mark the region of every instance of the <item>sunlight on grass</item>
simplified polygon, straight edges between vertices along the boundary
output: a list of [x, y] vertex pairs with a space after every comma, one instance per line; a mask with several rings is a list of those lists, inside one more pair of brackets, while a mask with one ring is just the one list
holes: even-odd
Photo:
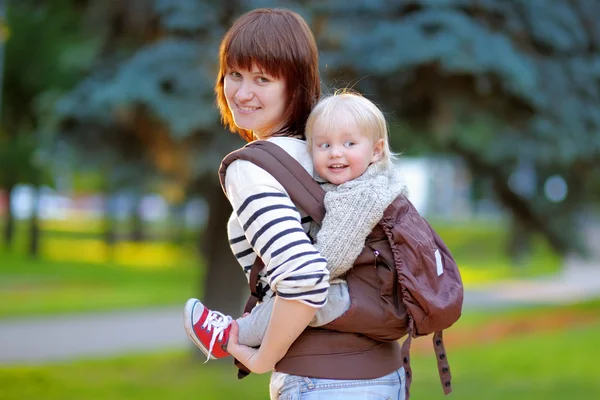
[[41, 253], [42, 257], [55, 261], [66, 262], [105, 262], [108, 257], [108, 249], [105, 243], [99, 240], [89, 239], [84, 239], [70, 240], [51, 238], [45, 238], [42, 242]]
[[118, 242], [112, 250], [103, 241], [96, 239], [80, 239], [44, 238], [41, 253], [44, 258], [55, 261], [68, 262], [106, 263], [109, 259], [120, 265], [145, 268], [166, 268], [185, 261], [187, 255], [181, 247], [168, 243], [138, 242]]
[[181, 247], [173, 244], [165, 243], [147, 243], [121, 242], [115, 246], [115, 250], [114, 259], [116, 263], [124, 265], [151, 268], [168, 268], [185, 261], [185, 257], [189, 256]]
[[50, 231], [77, 232], [88, 232], [102, 234], [104, 227], [104, 222], [101, 218], [72, 217], [72, 218], [60, 220], [56, 219], [42, 220], [41, 225], [42, 229]]

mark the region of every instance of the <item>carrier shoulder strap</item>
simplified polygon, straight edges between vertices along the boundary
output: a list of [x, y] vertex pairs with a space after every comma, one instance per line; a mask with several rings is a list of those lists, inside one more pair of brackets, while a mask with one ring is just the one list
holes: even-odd
[[[268, 172], [283, 186], [293, 202], [303, 210], [316, 222], [320, 224], [325, 216], [324, 198], [325, 192], [313, 179], [300, 163], [279, 146], [268, 141], [260, 140], [251, 143], [227, 155], [223, 160], [219, 169], [219, 177], [222, 188], [226, 195], [225, 180], [227, 167], [235, 160], [247, 160]], [[259, 272], [263, 269], [264, 264], [258, 255], [250, 271], [249, 286], [251, 294], [245, 306], [244, 311], [249, 313], [263, 297], [262, 288], [258, 280]], [[234, 358], [234, 362], [238, 369], [238, 380], [245, 377], [251, 373], [242, 363]]]
[[248, 144], [242, 148], [227, 155], [223, 160], [219, 169], [219, 178], [223, 189], [226, 195], [225, 180], [227, 167], [234, 161], [239, 159], [249, 161], [263, 169], [274, 177], [284, 188], [293, 202], [309, 215], [316, 223], [321, 223], [325, 214], [324, 201], [324, 190], [314, 180], [301, 164], [278, 145], [264, 140], [258, 140]]

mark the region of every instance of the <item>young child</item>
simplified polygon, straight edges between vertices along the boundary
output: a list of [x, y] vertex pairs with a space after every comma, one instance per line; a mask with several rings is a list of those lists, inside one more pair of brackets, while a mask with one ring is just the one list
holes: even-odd
[[[307, 146], [312, 156], [317, 180], [325, 191], [325, 217], [320, 228], [315, 223], [311, 228], [311, 236], [316, 238], [315, 247], [327, 261], [331, 285], [329, 289], [327, 304], [318, 310], [310, 326], [322, 326], [340, 317], [351, 306], [348, 288], [343, 278], [363, 249], [366, 238], [381, 219], [385, 210], [399, 194], [406, 195], [406, 188], [392, 164], [393, 155], [389, 147], [387, 124], [381, 111], [369, 100], [356, 93], [341, 92], [321, 99], [311, 112], [306, 125]], [[210, 358], [221, 358], [228, 355], [225, 349], [233, 318], [208, 309], [198, 299], [189, 299], [184, 310], [184, 323], [186, 331], [194, 343]], [[239, 327], [238, 343], [250, 347], [256, 347], [261, 345], [268, 325], [274, 300], [274, 295], [255, 307], [249, 315], [236, 320]], [[196, 331], [193, 326], [202, 327]]]

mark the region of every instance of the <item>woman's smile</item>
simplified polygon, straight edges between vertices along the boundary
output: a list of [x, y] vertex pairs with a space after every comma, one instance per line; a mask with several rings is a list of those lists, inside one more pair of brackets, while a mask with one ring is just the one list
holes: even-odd
[[260, 109], [261, 109], [261, 107], [255, 106], [243, 106], [237, 103], [235, 103], [238, 112], [239, 112], [243, 114], [250, 114]]

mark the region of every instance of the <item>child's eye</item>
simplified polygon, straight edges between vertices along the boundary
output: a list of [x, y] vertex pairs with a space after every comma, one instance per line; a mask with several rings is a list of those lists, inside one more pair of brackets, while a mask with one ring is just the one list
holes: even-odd
[[322, 143], [319, 145], [319, 149], [320, 148], [324, 149], [329, 148], [329, 144], [327, 143]]
[[355, 142], [351, 141], [346, 141], [348, 142], [345, 142], [346, 147], [351, 147], [355, 145]]

